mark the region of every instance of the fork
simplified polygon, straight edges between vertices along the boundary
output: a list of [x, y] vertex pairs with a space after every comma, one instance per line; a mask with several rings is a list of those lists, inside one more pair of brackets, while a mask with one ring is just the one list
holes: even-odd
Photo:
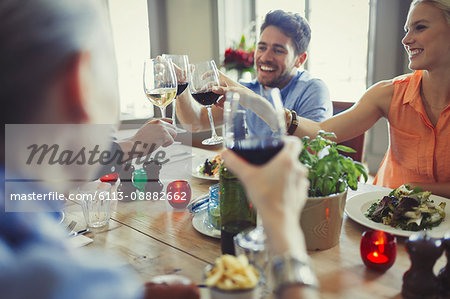
[[69, 231], [69, 233], [71, 233], [75, 227], [77, 223], [77, 222], [72, 220], [69, 224], [68, 226], [67, 224], [67, 228]]

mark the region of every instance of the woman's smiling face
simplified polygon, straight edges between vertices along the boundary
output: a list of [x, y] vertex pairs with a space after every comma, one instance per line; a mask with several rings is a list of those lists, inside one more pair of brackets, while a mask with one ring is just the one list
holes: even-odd
[[431, 4], [425, 3], [418, 3], [409, 13], [405, 26], [406, 33], [402, 41], [410, 59], [409, 68], [413, 70], [431, 70], [444, 67], [447, 68], [450, 66], [450, 26], [445, 17], [442, 11]]

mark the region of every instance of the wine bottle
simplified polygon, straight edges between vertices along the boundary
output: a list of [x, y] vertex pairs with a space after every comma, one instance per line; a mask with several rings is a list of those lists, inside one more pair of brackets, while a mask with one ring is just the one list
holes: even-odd
[[233, 239], [235, 235], [248, 228], [252, 228], [256, 227], [256, 211], [248, 201], [246, 195], [245, 190], [240, 181], [223, 165], [221, 165], [219, 172], [220, 204], [220, 211], [221, 223], [220, 227], [221, 231], [221, 248], [223, 254], [235, 254], [234, 243]]

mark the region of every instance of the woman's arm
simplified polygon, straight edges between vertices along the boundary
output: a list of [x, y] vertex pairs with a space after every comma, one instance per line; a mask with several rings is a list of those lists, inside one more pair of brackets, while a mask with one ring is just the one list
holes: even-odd
[[328, 132], [334, 132], [337, 137], [337, 141], [340, 142], [353, 138], [363, 133], [373, 126], [378, 119], [382, 117], [387, 117], [394, 89], [391, 81], [382, 81], [367, 90], [360, 100], [350, 109], [332, 117], [332, 118], [319, 123], [303, 118], [299, 118], [299, 124], [293, 135], [300, 137], [306, 136], [315, 137], [320, 129]]

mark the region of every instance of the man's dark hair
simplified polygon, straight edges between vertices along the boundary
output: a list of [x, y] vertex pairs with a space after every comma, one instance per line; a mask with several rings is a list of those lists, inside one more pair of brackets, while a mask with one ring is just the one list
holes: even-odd
[[311, 30], [309, 24], [306, 19], [297, 13], [288, 12], [281, 10], [274, 10], [266, 14], [264, 22], [261, 26], [260, 30], [261, 34], [265, 28], [269, 26], [274, 26], [281, 30], [284, 34], [290, 37], [295, 47], [295, 54], [297, 55], [305, 52], [309, 44], [311, 37]]

